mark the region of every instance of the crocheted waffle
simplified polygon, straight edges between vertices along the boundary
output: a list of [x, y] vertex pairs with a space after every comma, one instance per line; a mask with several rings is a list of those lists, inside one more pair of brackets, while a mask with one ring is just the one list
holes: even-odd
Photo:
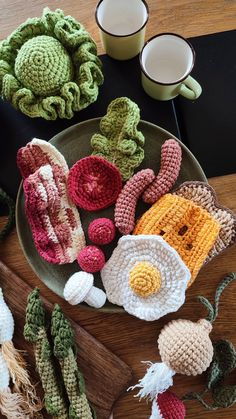
[[140, 119], [140, 110], [136, 103], [135, 103], [126, 97], [121, 97], [114, 100], [109, 104], [106, 115], [100, 120], [100, 128], [101, 134], [94, 134], [91, 139], [91, 145], [93, 149], [93, 155], [99, 156], [104, 158], [116, 165], [119, 169], [122, 176], [123, 181], [127, 180], [133, 175], [134, 171], [141, 163], [144, 158], [144, 152], [143, 148], [145, 140], [143, 134], [137, 129]]
[[156, 320], [168, 313], [176, 311], [184, 303], [186, 286], [190, 278], [190, 272], [176, 251], [160, 236], [132, 236], [128, 235], [121, 238], [111, 257], [101, 271], [101, 276], [108, 300], [113, 303], [123, 307], [129, 313], [141, 319], [148, 320]]
[[64, 16], [62, 10], [58, 9], [53, 13], [46, 7], [41, 18], [31, 18], [21, 25], [6, 39], [0, 45], [0, 93], [3, 98], [11, 102], [14, 107], [30, 117], [41, 117], [48, 120], [54, 120], [58, 118], [72, 118], [75, 112], [87, 107], [97, 99], [99, 86], [103, 83], [103, 75], [101, 71], [101, 63], [97, 55], [96, 44], [81, 24], [71, 16]]
[[183, 197], [192, 201], [206, 210], [217, 220], [220, 225], [220, 230], [219, 235], [216, 240], [205, 261], [208, 262], [222, 251], [236, 242], [236, 215], [232, 211], [225, 207], [219, 204], [217, 197], [213, 188], [208, 184], [204, 182], [194, 181], [186, 182], [181, 185], [173, 193], [177, 195]]
[[77, 206], [89, 211], [96, 211], [108, 207], [116, 202], [116, 200], [122, 188], [122, 181], [120, 173], [116, 166], [104, 159], [96, 156], [89, 156], [77, 161], [70, 170], [68, 178], [68, 192], [71, 199]]
[[75, 206], [70, 203], [67, 197], [66, 180], [66, 176], [63, 169], [58, 166], [45, 165], [41, 167], [25, 179], [23, 183], [25, 198], [25, 210], [32, 232], [35, 245], [39, 253], [47, 262], [59, 264], [71, 263], [75, 260], [79, 252], [85, 245], [85, 240], [82, 228], [79, 214]]
[[19, 149], [17, 155], [17, 164], [23, 178], [27, 178], [31, 174], [32, 174], [41, 167], [45, 165], [49, 164], [53, 166], [61, 167], [64, 171], [65, 175], [68, 175], [69, 171], [68, 166], [64, 157], [53, 145], [46, 141], [39, 139], [35, 138], [30, 142], [26, 146]]
[[209, 252], [216, 240], [220, 230], [220, 225], [206, 210], [195, 204], [191, 201], [175, 195], [170, 194], [166, 194], [157, 201], [140, 219], [135, 227], [134, 234], [157, 235], [161, 235], [179, 254], [191, 273], [191, 279], [188, 286], [192, 284], [196, 277]]

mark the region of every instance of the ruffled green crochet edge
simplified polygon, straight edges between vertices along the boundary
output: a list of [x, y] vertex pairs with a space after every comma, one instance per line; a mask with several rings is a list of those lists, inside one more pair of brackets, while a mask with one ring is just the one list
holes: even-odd
[[[69, 119], [73, 117], [75, 112], [87, 107], [97, 99], [99, 87], [103, 82], [103, 75], [101, 69], [101, 62], [97, 56], [97, 50], [96, 45], [89, 34], [80, 23], [70, 16], [65, 16], [62, 10], [58, 9], [53, 13], [46, 7], [41, 18], [33, 18], [29, 19], [18, 27], [8, 38], [0, 43], [0, 88], [1, 96], [6, 100], [11, 102], [14, 107], [30, 117], [41, 117], [48, 120], [54, 120], [58, 118], [64, 118]], [[42, 97], [36, 95], [29, 89], [23, 86], [16, 77], [14, 73], [14, 64], [18, 51], [25, 42], [34, 37], [41, 35], [45, 35], [53, 37], [63, 44], [66, 50], [70, 51], [70, 55], [74, 66], [74, 80], [64, 84], [57, 95]]]

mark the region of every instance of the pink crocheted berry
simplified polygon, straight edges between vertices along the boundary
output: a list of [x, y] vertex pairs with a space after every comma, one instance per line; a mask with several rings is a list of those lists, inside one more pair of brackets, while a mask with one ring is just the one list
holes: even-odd
[[88, 231], [88, 236], [91, 241], [98, 245], [105, 245], [110, 243], [115, 237], [115, 226], [113, 221], [107, 218], [98, 218], [93, 221], [89, 224]]
[[159, 407], [160, 412], [163, 418], [166, 419], [184, 419], [186, 414], [186, 409], [184, 404], [175, 394], [168, 390], [158, 395], [156, 401]]
[[78, 255], [77, 260], [80, 266], [84, 271], [89, 273], [93, 273], [97, 272], [101, 270], [105, 264], [105, 256], [102, 250], [95, 246], [86, 246], [80, 251]]
[[100, 157], [94, 156], [89, 156], [77, 161], [70, 170], [69, 173], [67, 187], [68, 185], [68, 193], [72, 201], [78, 206], [89, 211], [96, 211], [108, 207], [116, 202], [116, 200], [122, 188], [122, 180], [120, 172], [115, 165]]

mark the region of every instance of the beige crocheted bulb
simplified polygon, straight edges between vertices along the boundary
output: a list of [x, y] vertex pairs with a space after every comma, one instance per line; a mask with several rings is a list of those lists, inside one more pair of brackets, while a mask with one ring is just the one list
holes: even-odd
[[35, 94], [41, 96], [51, 95], [59, 92], [60, 88], [67, 82], [71, 81], [73, 76], [73, 68], [71, 59], [64, 47], [58, 40], [50, 36], [42, 35], [30, 39], [21, 46], [15, 61], [15, 74], [23, 86], [31, 90]]
[[209, 336], [213, 326], [206, 320], [202, 319], [197, 322], [196, 323], [188, 320], [175, 320], [167, 324], [162, 330], [158, 339], [158, 344], [161, 360], [177, 373], [187, 375], [192, 375], [194, 376], [202, 373], [208, 368], [212, 360], [213, 354], [213, 346]]

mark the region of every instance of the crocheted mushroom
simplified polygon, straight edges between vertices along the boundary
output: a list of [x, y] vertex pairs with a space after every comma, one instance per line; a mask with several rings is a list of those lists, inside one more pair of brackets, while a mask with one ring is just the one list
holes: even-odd
[[88, 231], [88, 236], [91, 241], [98, 245], [105, 245], [110, 243], [114, 240], [115, 236], [115, 226], [113, 221], [107, 218], [99, 218], [94, 220], [89, 224]]
[[69, 302], [71, 305], [75, 305], [79, 304], [84, 301], [89, 305], [96, 308], [101, 308], [105, 303], [106, 299], [106, 295], [103, 290], [93, 286], [94, 278], [92, 274], [81, 271], [73, 274], [68, 280], [65, 286], [64, 291], [64, 296], [65, 300]]
[[193, 283], [209, 252], [217, 239], [220, 229], [220, 225], [214, 217], [209, 212], [187, 199], [171, 194], [166, 194], [157, 201], [149, 210], [144, 213], [137, 223], [133, 233], [137, 235], [161, 235], [166, 241], [171, 246], [178, 252], [183, 261], [189, 269], [191, 273], [191, 279], [188, 285], [189, 286]]
[[96, 44], [81, 24], [71, 16], [64, 16], [62, 10], [58, 9], [53, 13], [46, 7], [41, 18], [31, 18], [21, 25], [6, 39], [0, 44], [0, 92], [3, 99], [10, 101], [14, 107], [30, 117], [41, 117], [48, 120], [54, 120], [58, 118], [72, 118], [75, 112], [85, 108], [96, 100], [98, 95], [98, 88], [103, 82], [103, 76], [101, 70], [101, 63], [97, 55]]
[[183, 401], [178, 398], [175, 394], [168, 390], [163, 393], [157, 395], [156, 399], [153, 400], [152, 409], [152, 411], [151, 415], [149, 419], [184, 419], [186, 416], [186, 409], [184, 404]]
[[86, 246], [80, 251], [78, 255], [77, 260], [81, 268], [82, 269], [86, 272], [91, 273], [99, 272], [103, 267], [105, 263], [105, 256], [102, 250], [95, 246]]
[[101, 276], [108, 300], [113, 303], [124, 307], [127, 312], [139, 318], [146, 320], [156, 320], [168, 313], [176, 311], [184, 303], [186, 286], [190, 278], [190, 272], [176, 251], [160, 236], [149, 236], [142, 235], [138, 236], [123, 236], [119, 241], [111, 257], [101, 271]]
[[115, 165], [100, 157], [94, 156], [89, 156], [77, 161], [70, 170], [67, 183], [68, 193], [72, 201], [78, 206], [89, 211], [96, 211], [108, 207], [116, 202], [116, 200], [122, 188], [122, 181], [120, 172]]

